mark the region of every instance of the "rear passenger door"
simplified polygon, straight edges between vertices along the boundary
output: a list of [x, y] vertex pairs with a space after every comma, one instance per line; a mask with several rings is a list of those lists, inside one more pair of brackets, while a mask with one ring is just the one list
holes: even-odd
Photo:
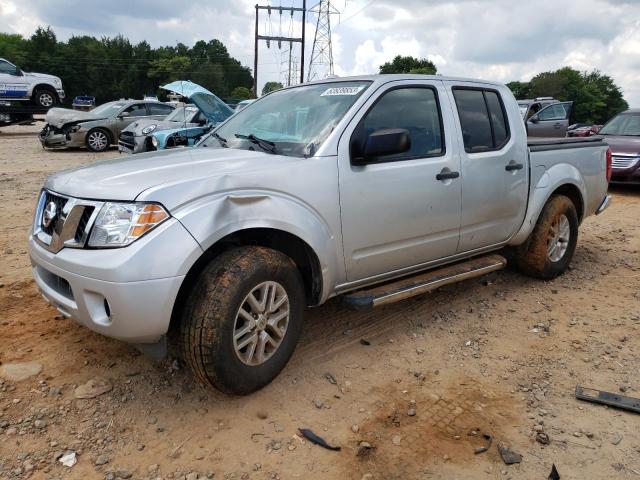
[[572, 104], [574, 102], [562, 102], [549, 105], [543, 108], [536, 114], [531, 117], [527, 122], [528, 135], [532, 137], [565, 137], [567, 129], [569, 125], [569, 120]]
[[461, 229], [458, 253], [466, 252], [496, 245], [506, 241], [517, 231], [522, 223], [526, 209], [528, 190], [528, 172], [526, 138], [521, 116], [514, 102], [509, 105], [513, 108], [508, 112], [499, 90], [468, 83], [447, 82], [457, 118], [461, 157], [462, 197]]

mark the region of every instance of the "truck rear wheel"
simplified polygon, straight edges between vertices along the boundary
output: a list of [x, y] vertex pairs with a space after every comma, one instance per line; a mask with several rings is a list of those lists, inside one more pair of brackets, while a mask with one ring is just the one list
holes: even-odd
[[294, 262], [281, 252], [261, 247], [239, 247], [222, 254], [204, 268], [186, 302], [180, 323], [179, 346], [182, 357], [200, 381], [226, 393], [237, 394], [247, 394], [265, 386], [275, 378], [284, 367], [295, 349], [301, 331], [305, 297], [302, 278]]
[[544, 208], [532, 233], [526, 243], [517, 249], [515, 255], [516, 264], [520, 271], [534, 277], [544, 279], [552, 279], [563, 273], [568, 267], [574, 254], [577, 243], [578, 233], [578, 218], [575, 206], [569, 198], [563, 195], [553, 195], [548, 201]]
[[33, 101], [37, 106], [45, 108], [53, 107], [57, 102], [57, 95], [52, 90], [45, 88], [38, 88], [34, 93], [33, 97]]

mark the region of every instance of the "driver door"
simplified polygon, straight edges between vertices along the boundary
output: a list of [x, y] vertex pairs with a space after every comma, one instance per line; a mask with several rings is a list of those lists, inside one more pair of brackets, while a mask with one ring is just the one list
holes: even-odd
[[28, 87], [28, 83], [17, 67], [4, 59], [0, 59], [0, 98], [9, 99], [23, 99], [27, 98]]
[[528, 136], [535, 137], [565, 137], [567, 129], [569, 125], [569, 119], [573, 102], [563, 102], [552, 104], [542, 108], [539, 112], [528, 119], [527, 122]]
[[[386, 274], [397, 274], [456, 253], [460, 231], [461, 197], [460, 158], [453, 147], [451, 110], [446, 106], [446, 94], [440, 81], [406, 81], [387, 84], [381, 93], [374, 94], [350, 123], [341, 138], [339, 146], [339, 184], [343, 243], [348, 283]], [[410, 139], [410, 149], [403, 153], [378, 157], [373, 161], [363, 164], [354, 161], [370, 134], [385, 129], [402, 129], [408, 132]]]

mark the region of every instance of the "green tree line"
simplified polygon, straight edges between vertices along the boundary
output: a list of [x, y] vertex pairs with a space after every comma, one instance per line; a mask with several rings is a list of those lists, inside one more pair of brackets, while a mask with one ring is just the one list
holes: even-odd
[[568, 66], [555, 71], [539, 73], [528, 82], [511, 82], [507, 85], [518, 99], [534, 98], [544, 96], [550, 96], [562, 101], [574, 101], [571, 116], [573, 122], [603, 124], [617, 113], [628, 109], [628, 103], [624, 100], [622, 92], [610, 76], [603, 74], [597, 70], [589, 72], [580, 72]]
[[90, 36], [73, 36], [66, 42], [59, 41], [51, 27], [39, 27], [31, 37], [25, 38], [20, 35], [0, 33], [0, 56], [20, 66], [23, 70], [51, 74], [61, 77], [68, 99], [78, 95], [94, 95], [99, 103], [120, 98], [140, 98], [147, 93], [163, 94], [159, 86], [175, 80], [190, 80], [203, 86], [222, 98], [235, 96], [234, 93], [243, 92], [252, 87], [253, 79], [250, 69], [231, 56], [223, 43], [215, 38], [209, 41], [200, 40], [190, 47], [181, 43], [175, 45], [153, 48], [145, 41], [134, 44], [123, 36], [97, 38]]

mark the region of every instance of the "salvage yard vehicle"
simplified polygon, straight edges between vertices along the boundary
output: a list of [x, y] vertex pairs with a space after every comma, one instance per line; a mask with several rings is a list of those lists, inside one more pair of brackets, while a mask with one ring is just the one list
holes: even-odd
[[39, 107], [48, 108], [62, 102], [65, 97], [61, 79], [59, 77], [47, 74], [24, 72], [17, 66], [5, 59], [0, 58], [0, 100], [23, 101], [30, 102]]
[[151, 133], [151, 146], [156, 150], [186, 146], [194, 146], [204, 134], [231, 116], [235, 112], [228, 105], [215, 95], [203, 87], [190, 81], [177, 81], [160, 87], [175, 94], [179, 94], [193, 102], [207, 119], [206, 123], [188, 128], [182, 126]]
[[28, 243], [35, 281], [43, 296], [61, 312], [96, 332], [135, 344], [149, 355], [163, 355], [173, 344], [199, 380], [228, 393], [245, 394], [265, 386], [284, 368], [298, 341], [305, 306], [316, 306], [339, 294], [352, 308], [369, 309], [504, 268], [507, 262], [501, 251], [508, 246], [512, 263], [527, 275], [550, 280], [566, 271], [576, 248], [579, 224], [589, 215], [601, 213], [609, 204], [607, 190], [612, 158], [600, 137], [536, 140], [529, 143], [516, 100], [504, 84], [426, 75], [376, 75], [318, 81], [272, 92], [238, 112], [193, 148], [145, 154], [132, 158], [110, 160], [52, 175], [41, 190]]
[[48, 111], [45, 118], [46, 124], [39, 135], [42, 146], [48, 148], [85, 147], [94, 152], [101, 152], [107, 150], [112, 144], [116, 144], [120, 132], [135, 120], [148, 119], [161, 120], [174, 110], [174, 106], [155, 101], [129, 100], [119, 100], [103, 104], [87, 112], [83, 111], [59, 108], [54, 108]]
[[[152, 135], [161, 131], [168, 130], [174, 132], [176, 128], [191, 129], [199, 128], [201, 129], [207, 125], [207, 119], [195, 105], [190, 104], [178, 107], [166, 117], [162, 120], [148, 119], [143, 119], [132, 123], [121, 132], [118, 143], [119, 152], [133, 154], [156, 150], [152, 140]], [[206, 132], [202, 131], [201, 135]]]
[[612, 152], [612, 182], [619, 183], [640, 184], [640, 109], [630, 109], [615, 116], [609, 121], [599, 130], [598, 134], [604, 136], [605, 140], [609, 145]]

